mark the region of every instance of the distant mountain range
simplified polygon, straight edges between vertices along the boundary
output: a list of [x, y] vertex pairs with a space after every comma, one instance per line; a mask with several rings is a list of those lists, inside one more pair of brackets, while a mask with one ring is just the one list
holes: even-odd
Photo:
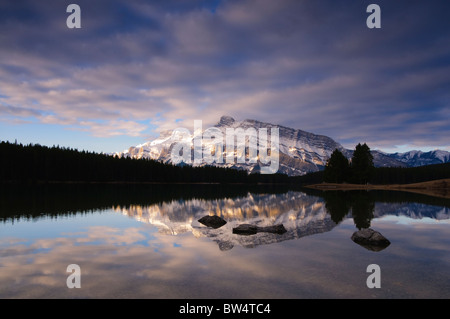
[[418, 151], [415, 150], [403, 153], [386, 154], [390, 157], [405, 164], [409, 167], [414, 167], [426, 165], [446, 163], [450, 162], [450, 152], [445, 151], [441, 150], [437, 150], [426, 152]]
[[[248, 119], [239, 122], [228, 116], [222, 116], [219, 121], [214, 127], [218, 129], [225, 134], [227, 128], [242, 129], [254, 128], [257, 130], [261, 128], [267, 128], [269, 132], [271, 128], [279, 128], [279, 168], [278, 172], [293, 176], [303, 175], [307, 173], [322, 170], [331, 154], [336, 149], [340, 150], [346, 157], [351, 158], [353, 151], [345, 148], [340, 144], [329, 137], [279, 125]], [[375, 167], [413, 167], [450, 162], [450, 152], [439, 150], [424, 152], [415, 150], [403, 153], [396, 153], [390, 154], [372, 149]], [[167, 163], [172, 163], [171, 152], [174, 143], [181, 141], [172, 131], [164, 131], [157, 139], [132, 147], [127, 150], [113, 154], [119, 157], [148, 158]], [[255, 163], [235, 163], [228, 163], [224, 160], [224, 163], [213, 163], [213, 165], [247, 170], [251, 172], [258, 172], [262, 166], [259, 162]], [[187, 138], [187, 142], [191, 143], [199, 132], [195, 132]], [[204, 147], [216, 147], [215, 143], [208, 146], [204, 140]], [[207, 165], [203, 162], [192, 165]]]

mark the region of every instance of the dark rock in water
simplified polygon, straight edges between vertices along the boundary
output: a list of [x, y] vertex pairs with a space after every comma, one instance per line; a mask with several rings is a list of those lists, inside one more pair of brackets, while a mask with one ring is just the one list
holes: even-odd
[[242, 224], [237, 227], [233, 228], [233, 232], [234, 234], [247, 235], [251, 235], [255, 234], [259, 232], [266, 232], [280, 234], [287, 232], [285, 228], [282, 224], [264, 227], [259, 227], [255, 225], [247, 224]]
[[198, 222], [199, 222], [206, 226], [211, 227], [216, 229], [221, 227], [227, 223], [225, 220], [220, 217], [215, 215], [211, 216], [207, 215], [199, 219]]
[[283, 225], [281, 224], [277, 225], [276, 225], [264, 227], [258, 227], [258, 232], [266, 232], [279, 234], [283, 234], [287, 232], [287, 231]]
[[390, 245], [390, 241], [386, 238], [380, 233], [370, 228], [365, 228], [367, 229], [362, 229], [358, 231], [354, 232], [351, 238], [354, 242], [370, 250], [375, 251], [380, 251], [382, 250]]
[[254, 225], [248, 224], [242, 224], [237, 227], [233, 228], [233, 232], [234, 234], [249, 235], [256, 234], [258, 231], [258, 227]]

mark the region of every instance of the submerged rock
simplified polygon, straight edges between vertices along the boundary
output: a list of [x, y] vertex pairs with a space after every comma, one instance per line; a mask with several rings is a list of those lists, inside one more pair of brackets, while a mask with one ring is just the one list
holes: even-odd
[[370, 250], [374, 251], [378, 251], [382, 250], [390, 245], [390, 241], [386, 238], [380, 233], [370, 228], [366, 228], [358, 231], [354, 232], [351, 238], [354, 242]]
[[234, 234], [249, 235], [256, 234], [258, 231], [258, 227], [254, 225], [248, 224], [242, 224], [237, 227], [233, 228], [233, 232]]
[[218, 245], [220, 250], [222, 251], [226, 251], [231, 250], [234, 246], [235, 245], [231, 242], [227, 241], [220, 242], [219, 240]]
[[225, 220], [218, 216], [214, 215], [212, 216], [208, 215], [199, 219], [198, 222], [208, 227], [211, 227], [216, 229], [221, 227], [227, 223]]
[[237, 227], [233, 228], [233, 232], [234, 234], [247, 235], [251, 235], [255, 234], [259, 232], [266, 232], [280, 234], [287, 232], [285, 228], [282, 224], [264, 227], [259, 227], [255, 225], [247, 224], [242, 224]]

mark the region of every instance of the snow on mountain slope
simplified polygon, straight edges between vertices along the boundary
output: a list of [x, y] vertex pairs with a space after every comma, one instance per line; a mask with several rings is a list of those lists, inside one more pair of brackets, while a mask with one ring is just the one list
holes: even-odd
[[[203, 138], [202, 143], [203, 149], [210, 150], [211, 154], [223, 146], [223, 162], [214, 161], [212, 165], [245, 169], [250, 172], [256, 172], [266, 164], [261, 164], [258, 155], [255, 163], [250, 163], [248, 147], [243, 154], [239, 154], [239, 147], [232, 150], [236, 156], [243, 155], [246, 159], [244, 163], [239, 163], [236, 159], [233, 163], [226, 160], [226, 156], [230, 152], [226, 144], [226, 134], [228, 129], [241, 130], [255, 129], [257, 133], [257, 146], [261, 143], [258, 129], [267, 129], [269, 136], [272, 128], [279, 131], [279, 159], [278, 172], [293, 176], [303, 175], [307, 173], [322, 170], [334, 149], [339, 150], [350, 159], [353, 151], [346, 149], [340, 144], [329, 137], [279, 125], [248, 119], [239, 122], [229, 116], [222, 116], [219, 121], [213, 128], [220, 131], [224, 138], [219, 141], [213, 139], [209, 140]], [[176, 129], [172, 131], [164, 131], [157, 139], [132, 147], [127, 150], [113, 154], [120, 157], [148, 158], [160, 161], [164, 163], [174, 163], [171, 153], [173, 146], [177, 143], [182, 142], [192, 145], [191, 153], [192, 165], [208, 165], [203, 161], [195, 162], [196, 155], [193, 141], [204, 134], [206, 128], [202, 128], [203, 132], [184, 134]], [[388, 154], [380, 151], [373, 150], [374, 164], [378, 167], [398, 167], [417, 166], [450, 162], [450, 152], [437, 150], [430, 152], [413, 151], [405, 153]], [[245, 142], [249, 142], [249, 136], [245, 136]]]
[[403, 153], [399, 153], [389, 154], [390, 157], [405, 164], [409, 167], [415, 167], [419, 166], [437, 164], [446, 163], [450, 162], [450, 152], [445, 151], [441, 150], [437, 150], [425, 152], [414, 150], [407, 152]]
[[[344, 147], [330, 138], [325, 136], [314, 134], [300, 130], [258, 121], [249, 119], [239, 122], [228, 116], [222, 116], [220, 120], [214, 127], [220, 130], [225, 137], [227, 129], [243, 129], [244, 131], [250, 128], [256, 129], [265, 128], [270, 132], [271, 127], [279, 129], [279, 172], [291, 175], [302, 175], [309, 172], [317, 171], [323, 168], [332, 152], [336, 149], [346, 152]], [[136, 158], [149, 158], [168, 163], [172, 163], [171, 152], [171, 148], [173, 144], [180, 141], [180, 136], [176, 136], [176, 130], [163, 132], [160, 137], [154, 140], [128, 149], [114, 155]], [[248, 154], [248, 149], [246, 152], [247, 159], [245, 163], [231, 163], [223, 160], [223, 163], [212, 163], [215, 165], [229, 167], [242, 168], [251, 171], [258, 169], [261, 165], [260, 163], [249, 163]], [[217, 145], [212, 145], [203, 139], [203, 147], [213, 148]], [[192, 133], [188, 142], [191, 143], [194, 138]], [[225, 158], [227, 149], [225, 149], [224, 156]], [[204, 165], [204, 163], [196, 164], [193, 165]], [[258, 135], [257, 143], [260, 143]], [[245, 140], [248, 142], [248, 135]]]

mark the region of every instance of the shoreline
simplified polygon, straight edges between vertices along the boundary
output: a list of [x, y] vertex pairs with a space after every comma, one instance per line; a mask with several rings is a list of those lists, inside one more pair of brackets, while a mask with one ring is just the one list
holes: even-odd
[[363, 190], [381, 190], [402, 191], [406, 191], [421, 194], [446, 198], [450, 198], [450, 179], [439, 179], [441, 180], [436, 180], [424, 182], [407, 184], [383, 184], [379, 185], [365, 184], [330, 183], [312, 184], [304, 187], [317, 190], [328, 191], [338, 190], [340, 191]]

